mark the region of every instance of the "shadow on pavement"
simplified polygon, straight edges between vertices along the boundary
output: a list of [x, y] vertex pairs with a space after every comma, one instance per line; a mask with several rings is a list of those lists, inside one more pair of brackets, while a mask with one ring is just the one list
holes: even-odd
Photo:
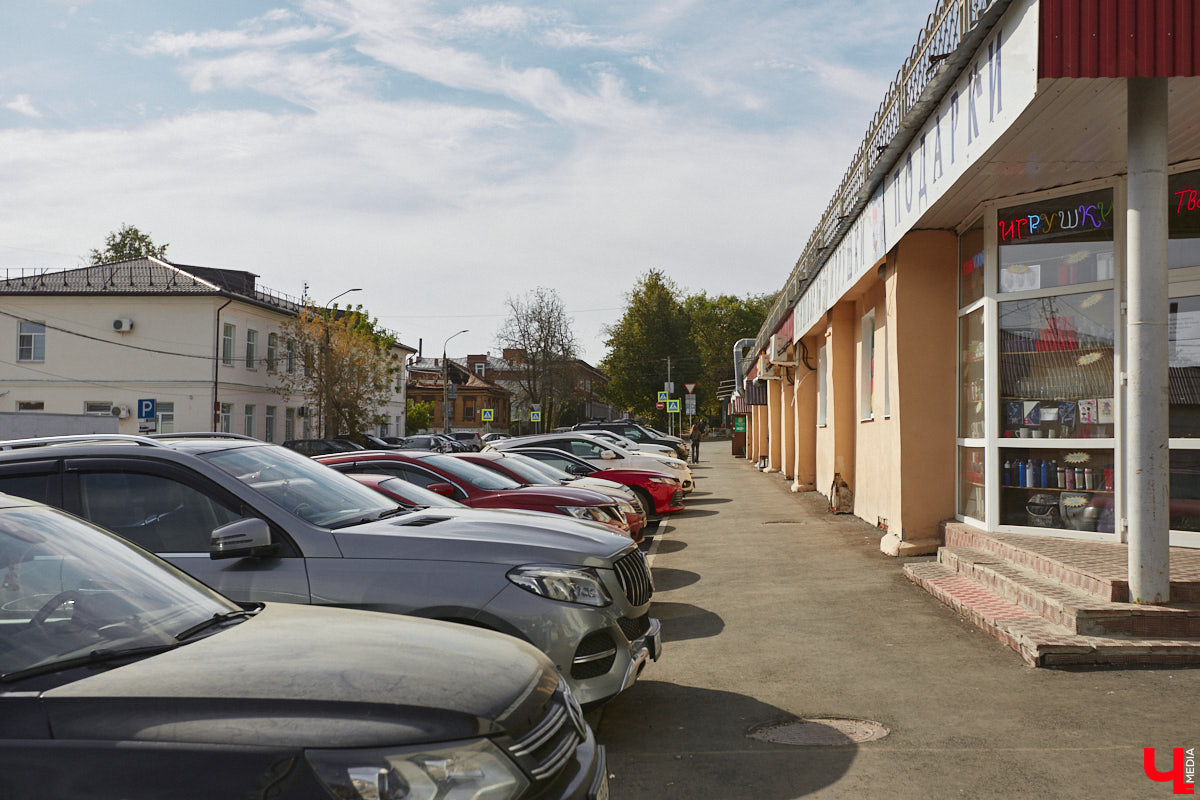
[[663, 567], [651, 567], [651, 573], [656, 592], [668, 591], [697, 583], [701, 578], [697, 572]]
[[667, 642], [706, 638], [718, 635], [724, 630], [725, 622], [719, 615], [693, 605], [684, 603], [666, 603], [652, 602], [650, 614], [662, 622], [662, 640]]
[[[679, 516], [689, 518], [714, 515], [720, 512], [713, 510], [695, 509], [687, 507], [682, 511], [675, 513]], [[685, 505], [691, 502], [690, 500], [685, 500]]]
[[660, 541], [656, 552], [660, 554], [666, 554], [678, 552], [688, 547], [687, 542], [677, 539]]
[[689, 497], [685, 502], [690, 505], [720, 504], [732, 502], [732, 498], [720, 498], [716, 497], [708, 498], [695, 498]]
[[721, 798], [725, 800], [788, 800], [813, 793], [840, 781], [856, 758], [858, 747], [847, 738], [844, 745], [829, 747], [800, 747], [770, 743], [747, 737], [751, 729], [765, 724], [795, 720], [794, 715], [751, 697], [733, 692], [685, 686], [643, 679], [605, 706], [594, 723], [599, 740], [608, 750], [613, 796], [636, 800], [655, 798]]

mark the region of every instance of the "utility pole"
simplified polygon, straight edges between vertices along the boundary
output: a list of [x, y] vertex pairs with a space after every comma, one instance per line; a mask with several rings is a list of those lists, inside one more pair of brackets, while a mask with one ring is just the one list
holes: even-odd
[[[667, 377], [668, 401], [669, 403], [672, 388], [671, 383], [671, 359], [669, 355], [665, 360], [667, 365]], [[668, 417], [668, 434], [673, 435], [673, 419], [668, 409], [667, 415]]]

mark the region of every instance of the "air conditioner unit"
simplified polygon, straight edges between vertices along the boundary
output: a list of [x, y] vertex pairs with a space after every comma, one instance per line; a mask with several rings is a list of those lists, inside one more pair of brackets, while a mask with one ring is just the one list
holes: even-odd
[[789, 360], [787, 354], [787, 350], [791, 343], [788, 338], [773, 334], [770, 338], [768, 356], [771, 363], [780, 366], [796, 366], [797, 362], [793, 359]]
[[133, 326], [133, 320], [128, 318], [119, 318], [113, 320], [112, 326], [114, 331], [119, 332], [129, 332]]
[[759, 354], [758, 361], [757, 378], [763, 380], [777, 380], [781, 377], [777, 366], [769, 361], [767, 354]]
[[113, 405], [110, 410], [110, 414], [115, 417], [122, 419], [128, 418], [130, 415], [130, 408], [126, 405]]

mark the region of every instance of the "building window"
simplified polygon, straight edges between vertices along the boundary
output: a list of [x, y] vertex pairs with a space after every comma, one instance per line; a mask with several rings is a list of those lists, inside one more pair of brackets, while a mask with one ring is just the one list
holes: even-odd
[[861, 336], [860, 393], [860, 420], [868, 420], [873, 419], [875, 348], [875, 309], [873, 308], [862, 317]]
[[883, 374], [881, 386], [881, 391], [884, 417], [890, 417], [890, 355], [888, 346], [886, 301], [883, 314], [878, 330], [878, 351], [882, 362]]
[[90, 415], [107, 416], [111, 415], [113, 404], [111, 401], [85, 401], [83, 414]]
[[236, 330], [234, 325], [226, 323], [223, 327], [221, 358], [222, 364], [232, 366], [234, 362], [234, 350], [235, 334]]
[[251, 437], [255, 436], [255, 416], [256, 406], [252, 404], [246, 404], [244, 411], [244, 434]]
[[278, 344], [278, 334], [274, 332], [268, 333], [266, 356], [266, 364], [268, 371], [274, 372], [276, 367]]
[[232, 423], [233, 403], [220, 403], [220, 432], [232, 433]]
[[295, 373], [296, 367], [296, 349], [294, 341], [289, 340], [286, 344], [286, 369], [287, 373], [291, 374]]
[[275, 442], [275, 426], [276, 406], [268, 405], [265, 408], [264, 431], [264, 440], [270, 442]]
[[45, 410], [44, 405], [44, 401], [18, 401], [16, 404], [16, 408], [17, 412], [42, 412]]
[[463, 398], [463, 421], [473, 421], [475, 417], [475, 398]]
[[19, 324], [18, 351], [18, 361], [31, 362], [43, 362], [45, 358], [45, 323], [22, 321]]
[[828, 377], [828, 367], [827, 346], [822, 345], [818, 351], [818, 393], [817, 426], [827, 426]]
[[284, 441], [289, 441], [296, 438], [296, 408], [288, 406], [285, 410], [285, 420]]
[[979, 439], [985, 437], [985, 410], [986, 384], [984, 326], [984, 310], [978, 307], [974, 311], [959, 317], [959, 340], [960, 356], [958, 437]]
[[1169, 178], [1168, 219], [1169, 238], [1168, 245], [1168, 267], [1172, 269], [1200, 266], [1200, 171], [1174, 174]]
[[256, 354], [258, 332], [249, 328], [246, 333], [246, 347], [245, 351], [246, 367], [250, 369], [255, 369], [257, 362], [257, 352]]
[[1105, 189], [1092, 192], [1001, 209], [998, 216], [999, 268], [999, 293], [1030, 291], [1112, 280], [1114, 272], [1114, 218], [1112, 189]]
[[959, 306], [963, 307], [982, 299], [984, 291], [985, 243], [982, 222], [959, 237], [959, 258], [960, 264], [959, 287]]
[[175, 415], [174, 402], [156, 402], [157, 429], [159, 433], [171, 433], [175, 432]]
[[486, 362], [477, 362], [474, 366], [474, 370], [476, 375], [480, 376], [484, 376], [486, 372]]
[[986, 521], [985, 482], [985, 452], [983, 448], [973, 447], [958, 447], [960, 483], [958, 502], [958, 514], [981, 521]]

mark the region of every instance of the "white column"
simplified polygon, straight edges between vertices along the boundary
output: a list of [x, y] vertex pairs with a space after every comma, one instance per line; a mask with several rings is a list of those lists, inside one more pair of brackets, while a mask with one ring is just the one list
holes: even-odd
[[1135, 78], [1127, 80], [1128, 166], [1127, 248], [1127, 378], [1125, 492], [1128, 526], [1128, 576], [1131, 603], [1160, 603], [1169, 600], [1169, 461], [1167, 217], [1167, 80], [1163, 78]]

